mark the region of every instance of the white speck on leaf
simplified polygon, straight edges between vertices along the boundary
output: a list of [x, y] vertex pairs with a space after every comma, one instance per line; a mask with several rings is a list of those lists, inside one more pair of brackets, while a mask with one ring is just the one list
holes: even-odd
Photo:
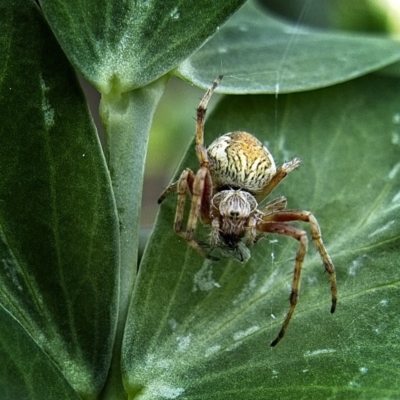
[[313, 275], [311, 276], [307, 276], [307, 281], [309, 285], [314, 285], [318, 283], [318, 279], [317, 276]]
[[176, 338], [178, 345], [178, 349], [179, 351], [183, 351], [187, 349], [190, 344], [192, 335], [191, 334], [187, 336], [179, 336]]
[[395, 113], [392, 119], [393, 124], [400, 124], [400, 113], [396, 113], [396, 115]]
[[357, 272], [363, 265], [363, 261], [366, 257], [366, 255], [363, 255], [352, 261], [351, 265], [350, 265], [348, 274], [351, 276], [355, 276]]
[[147, 354], [146, 361], [146, 366], [152, 366], [154, 364], [155, 360], [155, 355], [153, 354]]
[[172, 318], [168, 320], [168, 323], [172, 331], [176, 331], [176, 330], [178, 326], [178, 322], [173, 318]]
[[233, 305], [239, 304], [243, 302], [247, 296], [251, 294], [254, 290], [256, 288], [257, 278], [257, 274], [253, 274], [250, 278], [248, 283], [244, 286], [236, 298], [232, 301]]
[[54, 124], [54, 110], [51, 106], [47, 96], [47, 93], [50, 89], [46, 84], [41, 75], [40, 76], [40, 84], [42, 92], [42, 109], [44, 118], [44, 122], [47, 129], [50, 129]]
[[176, 7], [171, 11], [170, 15], [172, 19], [176, 19], [175, 20], [180, 18], [180, 14], [177, 7]]
[[269, 292], [274, 286], [276, 282], [276, 278], [280, 276], [281, 272], [279, 269], [275, 269], [273, 273], [266, 279], [264, 284], [263, 285], [259, 290], [260, 294], [264, 294]]
[[392, 202], [393, 203], [395, 203], [400, 202], [400, 191], [393, 197]]
[[167, 369], [171, 367], [172, 361], [171, 359], [159, 359], [156, 364], [158, 368], [165, 369]]
[[20, 283], [17, 275], [17, 271], [14, 264], [13, 264], [11, 260], [6, 259], [2, 259], [2, 264], [7, 276], [8, 276], [19, 291], [22, 291], [23, 289]]
[[360, 370], [360, 372], [364, 374], [368, 372], [368, 369], [365, 367], [361, 367]]
[[383, 232], [390, 228], [390, 226], [394, 224], [396, 222], [393, 220], [387, 223], [382, 227], [375, 230], [375, 231], [368, 235], [369, 239], [370, 238]]
[[240, 331], [236, 332], [233, 336], [233, 338], [235, 341], [243, 339], [243, 338], [252, 334], [259, 330], [261, 328], [258, 326], [253, 326], [244, 331]]
[[400, 145], [400, 134], [396, 132], [392, 132], [392, 139], [391, 141], [393, 145]]
[[205, 353], [205, 357], [208, 357], [215, 353], [221, 349], [221, 346], [219, 345], [215, 345], [213, 346], [212, 346], [207, 349], [206, 349]]
[[216, 287], [220, 287], [219, 283], [216, 282], [212, 277], [212, 262], [209, 260], [205, 260], [201, 268], [194, 276], [194, 284], [192, 292], [196, 292], [197, 290], [204, 291], [210, 291]]
[[388, 300], [386, 299], [384, 299], [380, 301], [380, 304], [383, 306], [387, 306], [388, 304]]
[[303, 355], [306, 357], [313, 357], [325, 354], [335, 353], [337, 351], [334, 349], [319, 349], [321, 350], [308, 351]]
[[165, 385], [161, 385], [157, 387], [156, 392], [158, 392], [153, 394], [165, 399], [173, 399], [178, 398], [183, 392], [184, 394], [184, 389], [182, 388], [176, 388]]
[[394, 165], [394, 166], [391, 170], [388, 175], [389, 179], [393, 179], [397, 174], [400, 170], [400, 162], [398, 162], [398, 163]]

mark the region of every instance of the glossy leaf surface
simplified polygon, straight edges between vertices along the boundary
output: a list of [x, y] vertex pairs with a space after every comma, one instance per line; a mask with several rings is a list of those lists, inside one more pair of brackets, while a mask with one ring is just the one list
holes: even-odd
[[[0, 342], [7, 347], [11, 336], [15, 337], [15, 346], [6, 348], [7, 356], [20, 371], [26, 385], [35, 386], [36, 374], [48, 374], [41, 370], [37, 357], [45, 356], [44, 364], [55, 363], [51, 369], [58, 370], [54, 379], [47, 375], [49, 386], [59, 384], [62, 375], [83, 398], [92, 398], [100, 391], [108, 372], [118, 311], [119, 260], [116, 211], [109, 177], [97, 136], [75, 73], [33, 1], [7, 1], [1, 3], [0, 88], [0, 104], [2, 122], [0, 127], [0, 254], [2, 265], [0, 272], [0, 302], [16, 321], [0, 325]], [[5, 368], [1, 377], [3, 384], [16, 381], [12, 370]], [[33, 352], [35, 366], [28, 375], [23, 374]]]
[[69, 384], [56, 365], [20, 325], [4, 308], [0, 306], [0, 322], [2, 329], [0, 337], [0, 355], [2, 361], [0, 365], [0, 392], [3, 399], [15, 399], [52, 400], [57, 398], [69, 400], [79, 400], [80, 398]]

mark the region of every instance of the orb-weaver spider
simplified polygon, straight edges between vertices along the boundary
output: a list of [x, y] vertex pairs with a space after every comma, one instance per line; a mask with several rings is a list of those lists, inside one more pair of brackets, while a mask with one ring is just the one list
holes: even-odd
[[[274, 159], [266, 147], [250, 133], [239, 131], [224, 134], [215, 140], [207, 149], [204, 145], [204, 124], [207, 105], [213, 92], [221, 80], [221, 75], [206, 92], [197, 109], [195, 149], [200, 166], [196, 174], [188, 168], [182, 172], [178, 181], [170, 185], [161, 195], [159, 203], [168, 195], [176, 191], [178, 198], [173, 230], [187, 241], [191, 247], [204, 256], [213, 259], [204, 246], [194, 236], [198, 220], [211, 227], [210, 244], [211, 249], [216, 248], [222, 249], [242, 261], [245, 257], [245, 250], [268, 233], [290, 236], [300, 242], [296, 256], [290, 298], [290, 307], [280, 331], [270, 346], [275, 346], [282, 338], [290, 321], [297, 303], [302, 265], [306, 254], [308, 239], [305, 231], [287, 224], [292, 221], [302, 221], [310, 224], [312, 240], [317, 248], [330, 279], [332, 300], [331, 313], [335, 311], [337, 299], [337, 291], [334, 265], [323, 244], [319, 225], [315, 217], [309, 211], [286, 210], [286, 197], [279, 197], [269, 202], [260, 208], [258, 206], [288, 174], [300, 165], [300, 159], [296, 158], [276, 169]], [[186, 231], [182, 229], [185, 201], [189, 193], [192, 198]]]

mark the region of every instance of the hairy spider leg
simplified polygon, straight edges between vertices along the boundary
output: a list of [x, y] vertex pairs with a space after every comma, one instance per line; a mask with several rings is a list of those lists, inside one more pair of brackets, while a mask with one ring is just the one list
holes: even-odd
[[284, 210], [287, 204], [287, 200], [283, 195], [266, 203], [260, 208], [257, 211], [254, 217], [250, 218], [248, 224], [246, 234], [246, 246], [251, 247], [257, 243], [261, 238], [265, 237], [266, 233], [257, 230], [257, 224], [263, 221], [265, 214], [269, 214], [279, 210]]
[[275, 174], [272, 178], [262, 190], [261, 192], [255, 195], [257, 202], [260, 202], [268, 196], [276, 187], [287, 175], [289, 173], [295, 169], [301, 164], [301, 160], [298, 158], [294, 158], [292, 161], [285, 163], [277, 170]]
[[[213, 83], [211, 87], [207, 91], [203, 97], [197, 109], [196, 130], [196, 153], [200, 166], [208, 166], [208, 158], [206, 150], [204, 146], [204, 125], [207, 108], [208, 103], [215, 89], [223, 78], [221, 74]], [[178, 182], [182, 179], [182, 175], [186, 175], [185, 169], [181, 175], [180, 179], [176, 182], [167, 187], [161, 195], [158, 200], [158, 204], [161, 204], [167, 196], [177, 191]], [[190, 171], [192, 176], [194, 177], [194, 173], [190, 170], [186, 169]]]
[[[200, 166], [200, 168], [196, 175], [189, 169], [185, 169], [182, 173], [178, 181], [172, 184], [163, 192], [158, 201], [159, 204], [172, 192], [177, 191], [178, 195], [177, 205], [174, 223], [174, 228], [175, 232], [188, 241], [189, 245], [204, 256], [210, 258], [204, 251], [199, 243], [193, 239], [199, 216], [205, 224], [212, 222], [210, 213], [212, 192], [212, 182], [208, 167], [209, 163], [206, 149], [204, 145], [204, 125], [207, 106], [210, 99], [215, 89], [223, 77], [219, 76], [207, 91], [203, 97], [197, 110], [196, 129], [196, 153]], [[187, 193], [188, 191], [192, 196], [192, 200], [186, 232], [182, 232], [182, 224]]]
[[167, 197], [171, 194], [177, 192], [177, 187], [178, 181], [176, 181], [168, 186], [163, 192], [158, 199], [158, 204], [161, 204], [165, 199]]
[[296, 256], [290, 298], [290, 307], [280, 330], [276, 338], [271, 343], [271, 347], [276, 346], [283, 337], [291, 319], [297, 303], [300, 283], [300, 278], [303, 262], [306, 254], [308, 241], [306, 232], [300, 229], [283, 223], [273, 222], [264, 222], [257, 227], [264, 232], [268, 232], [283, 235], [289, 236], [299, 241], [299, 247]]
[[313, 242], [317, 248], [324, 265], [326, 271], [329, 275], [331, 286], [331, 294], [332, 300], [330, 313], [334, 313], [337, 301], [337, 290], [335, 268], [331, 259], [323, 243], [321, 235], [321, 231], [317, 220], [311, 212], [298, 210], [286, 210], [282, 211], [277, 211], [268, 215], [263, 218], [263, 222], [280, 222], [301, 221], [309, 223]]
[[204, 257], [213, 260], [218, 260], [218, 259], [206, 253], [202, 245], [198, 241], [194, 239], [194, 234], [199, 217], [204, 223], [209, 224], [211, 220], [210, 212], [212, 189], [211, 177], [207, 167], [202, 167], [195, 176], [193, 183], [191, 192], [192, 196], [192, 201], [188, 219], [188, 222], [186, 232], [177, 233], [186, 240], [191, 247]]
[[[204, 257], [216, 260], [216, 258], [208, 255], [197, 241], [193, 239], [193, 232], [197, 224], [197, 221], [200, 215], [202, 220], [206, 222], [210, 220], [210, 200], [207, 204], [207, 196], [210, 196], [211, 182], [206, 179], [203, 180], [202, 174], [200, 174], [201, 168], [196, 175], [188, 168], [181, 173], [179, 180], [175, 182], [165, 189], [159, 199], [160, 204], [166, 197], [172, 193], [177, 193], [177, 204], [174, 221], [174, 231], [180, 236], [187, 241], [190, 246]], [[206, 198], [204, 203], [200, 202], [200, 208], [196, 207], [191, 206], [187, 231], [182, 230], [185, 205], [188, 193], [192, 196], [197, 192], [196, 201], [202, 198], [200, 193]], [[204, 182], [206, 182], [209, 189], [204, 189]], [[208, 171], [205, 167], [202, 172]]]
[[193, 183], [195, 179], [195, 175], [192, 170], [186, 168], [181, 174], [176, 186], [177, 196], [177, 204], [174, 222], [174, 231], [178, 233], [182, 231], [182, 221], [183, 221], [185, 205], [187, 193], [193, 193]]
[[204, 145], [204, 129], [205, 117], [208, 103], [215, 89], [223, 78], [222, 74], [214, 81], [212, 85], [207, 91], [203, 97], [197, 109], [196, 128], [196, 153], [201, 167], [208, 166], [208, 160], [207, 151]]
[[276, 211], [285, 209], [287, 204], [287, 200], [284, 196], [280, 196], [280, 197], [274, 199], [266, 203], [258, 210], [262, 212], [262, 213], [267, 214]]
[[[304, 257], [301, 252], [303, 236], [304, 231], [294, 228], [293, 234], [279, 231], [279, 227], [285, 226], [289, 229], [289, 225], [283, 224], [286, 222], [301, 221], [310, 223], [311, 236], [314, 243], [317, 248], [325, 267], [326, 272], [328, 273], [331, 284], [331, 294], [332, 298], [331, 313], [335, 312], [337, 300], [337, 293], [335, 267], [322, 241], [320, 228], [317, 219], [309, 211], [287, 210], [277, 211], [270, 214], [265, 215], [262, 223], [256, 228], [263, 232], [271, 232], [291, 236], [300, 241], [300, 246], [296, 258], [295, 274], [293, 278], [293, 283], [292, 288], [295, 287], [296, 279], [296, 270], [301, 271], [301, 266], [297, 266], [299, 258], [303, 262]], [[297, 299], [297, 294], [293, 294], [293, 288], [290, 300], [290, 308], [282, 327], [281, 331], [276, 339], [270, 345], [275, 346], [283, 336], [294, 310]], [[274, 232], [274, 224], [278, 225], [278, 232]], [[297, 273], [300, 277], [300, 272]], [[298, 290], [298, 282], [297, 287]]]
[[199, 217], [201, 217], [202, 221], [208, 225], [211, 221], [210, 211], [212, 191], [212, 185], [211, 176], [207, 167], [201, 167], [197, 173], [194, 180], [192, 190], [192, 201], [188, 219], [188, 222], [186, 232], [186, 238], [188, 241], [192, 241]]

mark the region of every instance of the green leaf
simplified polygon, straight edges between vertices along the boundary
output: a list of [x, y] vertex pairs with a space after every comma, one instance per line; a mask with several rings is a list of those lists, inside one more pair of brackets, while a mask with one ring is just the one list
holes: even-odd
[[41, 5], [46, 16], [64, 50], [77, 69], [101, 92], [107, 94], [112, 90], [123, 92], [146, 85], [173, 69], [215, 32], [216, 28], [243, 4], [245, 0], [226, 0], [222, 3], [211, 0], [199, 0], [194, 3], [182, 0], [130, 0], [126, 1], [90, 0], [40, 0]]
[[[46, 354], [45, 365], [51, 359], [68, 382], [84, 398], [94, 398], [104, 384], [109, 368], [118, 312], [119, 268], [119, 256], [118, 227], [115, 204], [108, 173], [94, 126], [89, 114], [85, 100], [74, 72], [33, 1], [8, 0], [0, 5], [1, 42], [0, 47], [0, 108], [3, 114], [0, 129], [0, 252], [2, 266], [0, 273], [0, 302], [18, 323], [0, 324], [0, 340], [7, 344], [11, 335], [15, 336], [16, 344], [8, 350], [8, 356], [23, 373], [31, 352], [35, 351], [38, 366], [40, 354]], [[17, 341], [23, 339], [20, 323], [29, 337], [29, 352], [23, 353], [24, 345]], [[24, 379], [33, 387], [39, 370], [32, 370]], [[60, 381], [48, 381], [49, 391]]]
[[[276, 96], [228, 96], [219, 104], [206, 125], [206, 144], [225, 132], [240, 130], [252, 132], [269, 147], [278, 165], [296, 156], [303, 160], [302, 168], [288, 176], [272, 196], [285, 195], [288, 199], [288, 208], [311, 210], [318, 219], [327, 248], [337, 268], [338, 304], [335, 314], [331, 315], [329, 280], [312, 242], [303, 269], [299, 302], [285, 336], [275, 348], [269, 347], [279, 330], [289, 306], [288, 298], [297, 243], [289, 238], [272, 235], [258, 242], [252, 250], [252, 258], [244, 265], [228, 259], [217, 262], [206, 261], [172, 231], [176, 200], [173, 195], [163, 203], [156, 227], [144, 256], [136, 284], [123, 344], [123, 373], [130, 398], [151, 399], [179, 398], [185, 399], [344, 398], [396, 398], [400, 388], [398, 379], [399, 361], [399, 293], [400, 223], [398, 216], [400, 205], [400, 119], [399, 106], [400, 80], [370, 75], [344, 84], [306, 93]], [[198, 167], [193, 147], [177, 173], [189, 165], [195, 172]]]
[[220, 88], [224, 93], [278, 93], [300, 91], [324, 87], [349, 80], [394, 63], [400, 59], [400, 42], [381, 37], [343, 33], [336, 31], [325, 31], [306, 28], [277, 20], [249, 2], [236, 14], [198, 51], [182, 62], [175, 73], [200, 87], [207, 88], [215, 77], [222, 74], [233, 79], [225, 79]]
[[69, 384], [56, 365], [41, 348], [37, 344], [14, 318], [0, 305], [0, 326], [8, 328], [2, 330], [0, 337], [0, 356], [2, 361], [0, 365], [0, 392], [3, 399], [18, 399], [43, 400], [64, 399], [79, 400], [80, 398]]

